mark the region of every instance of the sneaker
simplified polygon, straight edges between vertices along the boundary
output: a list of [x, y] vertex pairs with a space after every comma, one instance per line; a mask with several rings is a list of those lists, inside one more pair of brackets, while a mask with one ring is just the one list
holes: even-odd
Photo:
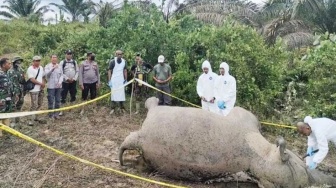
[[33, 122], [31, 121], [29, 121], [28, 124], [28, 126], [33, 126]]
[[114, 109], [112, 109], [109, 114], [112, 115], [114, 113]]
[[59, 114], [59, 116], [62, 116], [63, 114], [62, 110]]

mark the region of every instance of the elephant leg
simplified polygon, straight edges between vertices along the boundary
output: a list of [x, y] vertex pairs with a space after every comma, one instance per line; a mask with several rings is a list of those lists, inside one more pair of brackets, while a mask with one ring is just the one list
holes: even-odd
[[285, 153], [286, 147], [286, 142], [283, 137], [279, 136], [276, 141], [277, 148], [278, 147], [279, 147], [280, 153], [280, 155], [282, 162], [287, 162], [289, 159], [289, 157], [287, 153]]

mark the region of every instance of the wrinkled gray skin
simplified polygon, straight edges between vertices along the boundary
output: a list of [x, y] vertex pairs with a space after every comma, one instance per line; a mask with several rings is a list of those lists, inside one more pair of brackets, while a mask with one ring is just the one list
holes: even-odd
[[326, 184], [336, 186], [336, 179], [330, 176], [325, 175], [316, 170], [309, 170], [301, 159], [293, 153], [285, 148], [285, 142], [283, 138], [278, 138], [276, 144], [271, 144], [260, 134], [259, 130], [260, 124], [257, 118], [250, 112], [240, 107], [235, 107], [228, 116], [224, 117], [201, 109], [184, 107], [179, 107], [157, 106], [157, 98], [152, 97], [146, 100], [146, 107], [149, 111], [141, 129], [137, 132], [133, 132], [127, 137], [120, 147], [119, 156], [120, 164], [123, 165], [122, 157], [125, 150], [133, 149], [140, 150], [147, 164], [171, 178], [182, 179], [197, 181], [220, 177], [228, 173], [247, 172], [257, 179], [260, 187], [290, 187], [292, 188]]

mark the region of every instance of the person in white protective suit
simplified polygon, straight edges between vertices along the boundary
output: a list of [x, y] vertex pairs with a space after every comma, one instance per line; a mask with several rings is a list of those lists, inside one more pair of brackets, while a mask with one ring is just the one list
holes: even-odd
[[215, 102], [214, 87], [215, 81], [218, 76], [218, 75], [212, 72], [212, 69], [209, 61], [205, 60], [202, 64], [202, 68], [203, 72], [199, 78], [197, 82], [197, 93], [201, 99], [202, 107], [202, 109], [212, 112], [216, 113], [217, 107]]
[[328, 146], [328, 142], [331, 141], [336, 145], [336, 121], [332, 120], [328, 118], [313, 118], [309, 116], [304, 117], [304, 122], [299, 122], [297, 125], [297, 131], [303, 135], [308, 136], [308, 144], [307, 152], [306, 165], [311, 169], [315, 169], [319, 163], [323, 161], [327, 154], [329, 149]]
[[233, 108], [235, 104], [236, 100], [236, 79], [232, 76], [229, 73], [229, 65], [224, 62], [220, 64], [220, 74], [216, 80], [215, 83], [214, 91], [215, 97], [217, 100], [217, 110], [220, 115], [224, 115], [225, 116], [229, 114], [229, 113]]

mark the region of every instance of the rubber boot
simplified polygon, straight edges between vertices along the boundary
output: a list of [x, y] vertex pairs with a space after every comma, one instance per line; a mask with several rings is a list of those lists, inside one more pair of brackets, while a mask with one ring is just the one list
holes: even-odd
[[80, 114], [82, 117], [84, 115], [85, 111], [85, 106], [83, 106], [81, 111]]
[[136, 102], [136, 110], [135, 114], [139, 114], [140, 112], [140, 103], [138, 102]]
[[33, 126], [35, 124], [33, 123], [36, 119], [36, 115], [32, 115], [31, 118], [31, 119], [28, 123], [29, 126]]
[[15, 120], [14, 122], [11, 122], [10, 125], [11, 128], [15, 128], [16, 126]]
[[93, 112], [93, 113], [97, 113], [97, 104], [98, 103], [95, 102], [91, 103], [91, 108]]

